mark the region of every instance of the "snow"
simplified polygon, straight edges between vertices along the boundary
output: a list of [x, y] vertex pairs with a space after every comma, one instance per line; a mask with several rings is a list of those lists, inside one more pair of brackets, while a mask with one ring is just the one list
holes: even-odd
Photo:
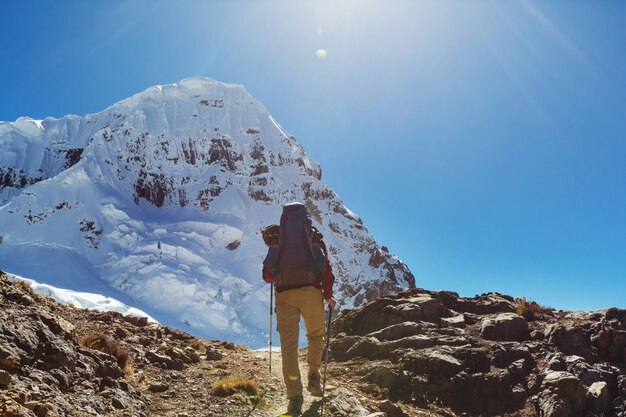
[[130, 315], [141, 317], [147, 317], [149, 322], [158, 323], [156, 320], [146, 313], [134, 307], [129, 306], [115, 299], [98, 294], [74, 291], [67, 289], [57, 288], [51, 285], [43, 284], [31, 279], [22, 277], [11, 273], [7, 273], [10, 279], [16, 281], [23, 281], [30, 285], [37, 294], [45, 295], [54, 299], [58, 302], [66, 305], [70, 304], [77, 308], [105, 312], [110, 311], [120, 313], [125, 316]]

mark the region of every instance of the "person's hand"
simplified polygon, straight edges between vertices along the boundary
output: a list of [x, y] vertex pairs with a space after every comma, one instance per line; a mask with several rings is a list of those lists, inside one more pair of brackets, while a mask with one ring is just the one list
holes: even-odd
[[331, 309], [332, 310], [334, 310], [336, 304], [336, 300], [332, 297], [330, 299], [326, 299], [326, 301]]

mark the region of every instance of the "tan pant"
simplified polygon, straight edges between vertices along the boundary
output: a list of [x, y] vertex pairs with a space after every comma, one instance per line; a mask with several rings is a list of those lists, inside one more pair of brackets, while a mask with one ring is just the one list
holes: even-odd
[[278, 329], [280, 336], [283, 373], [288, 399], [302, 394], [302, 387], [301, 376], [298, 363], [298, 347], [300, 316], [304, 318], [308, 342], [308, 354], [307, 358], [309, 373], [318, 372], [321, 364], [323, 350], [324, 326], [324, 307], [321, 289], [309, 286], [280, 292], [276, 294], [276, 312]]

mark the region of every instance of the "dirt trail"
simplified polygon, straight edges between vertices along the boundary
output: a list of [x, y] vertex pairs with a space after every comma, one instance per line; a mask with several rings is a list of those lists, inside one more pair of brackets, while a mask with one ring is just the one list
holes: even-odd
[[[249, 417], [275, 417], [285, 415], [287, 408], [287, 400], [285, 394], [285, 387], [282, 375], [282, 362], [280, 352], [272, 352], [272, 373], [269, 377], [269, 368], [268, 364], [269, 356], [269, 352], [256, 352], [254, 351], [249, 353], [254, 359], [262, 358], [266, 369], [259, 369], [259, 373], [264, 377], [267, 376], [268, 383], [263, 384], [263, 390], [260, 401], [255, 409], [250, 412]], [[320, 412], [321, 398], [311, 396], [306, 389], [306, 377], [304, 377], [304, 401], [302, 417], [318, 417]], [[306, 363], [306, 351], [300, 351], [300, 365], [301, 375], [306, 376], [308, 371], [308, 367]], [[329, 393], [333, 388], [332, 383], [328, 380], [326, 389]]]

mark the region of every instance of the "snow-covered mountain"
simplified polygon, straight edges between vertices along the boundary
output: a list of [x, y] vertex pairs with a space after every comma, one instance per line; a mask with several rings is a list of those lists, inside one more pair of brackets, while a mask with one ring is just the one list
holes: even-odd
[[266, 251], [260, 232], [261, 227], [278, 221], [282, 203], [304, 201], [329, 247], [337, 279], [337, 295], [342, 306], [358, 306], [385, 293], [414, 286], [414, 278], [407, 266], [372, 239], [362, 222], [321, 179], [321, 167], [307, 156], [302, 148], [242, 86], [222, 83], [206, 78], [191, 78], [172, 85], [155, 86], [111, 106], [100, 113], [39, 120], [24, 118], [0, 126], [0, 268], [62, 287], [110, 295], [147, 311], [162, 323], [185, 328], [196, 335], [232, 340], [258, 347], [266, 339], [269, 290], [260, 277], [261, 262]]

